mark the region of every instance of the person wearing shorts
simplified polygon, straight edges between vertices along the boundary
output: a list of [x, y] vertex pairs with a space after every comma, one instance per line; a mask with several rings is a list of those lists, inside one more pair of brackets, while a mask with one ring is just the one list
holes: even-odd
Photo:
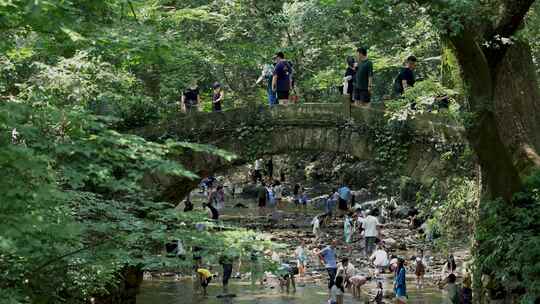
[[368, 59], [367, 54], [367, 50], [362, 47], [357, 49], [358, 64], [357, 62], [356, 67], [356, 73], [354, 83], [354, 94], [353, 98], [356, 105], [368, 105], [371, 100], [372, 89], [373, 83], [373, 66], [372, 62]]
[[276, 53], [277, 62], [278, 62], [274, 69], [273, 73], [272, 86], [273, 91], [276, 92], [278, 103], [279, 104], [287, 105], [289, 100], [289, 93], [292, 87], [292, 77], [291, 79], [292, 72], [292, 68], [290, 64], [285, 60], [285, 56], [283, 52]]

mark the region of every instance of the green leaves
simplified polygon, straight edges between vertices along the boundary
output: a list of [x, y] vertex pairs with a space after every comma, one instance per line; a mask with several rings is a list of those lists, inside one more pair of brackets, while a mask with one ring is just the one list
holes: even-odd
[[512, 202], [512, 206], [508, 206], [508, 203], [501, 200], [486, 202], [482, 202], [479, 219], [476, 229], [476, 244], [475, 251], [477, 272], [479, 276], [487, 274], [491, 276], [490, 284], [501, 284], [489, 287], [503, 295], [507, 293], [517, 293], [521, 299], [520, 303], [531, 303], [538, 300], [540, 292], [540, 285], [538, 281], [540, 274], [540, 237], [538, 233], [538, 223], [540, 219], [540, 202], [537, 195], [540, 184], [538, 180], [538, 171], [530, 179], [527, 190], [517, 194]]
[[[122, 134], [109, 128], [114, 119], [92, 115], [78, 107], [58, 108], [52, 105], [33, 106], [26, 103], [5, 102], [0, 104], [0, 166], [8, 178], [0, 179], [0, 291], [9, 286], [11, 299], [44, 297], [50, 299], [65, 298], [72, 303], [98, 293], [104, 293], [116, 277], [116, 272], [127, 263], [131, 265], [147, 263], [146, 258], [155, 261], [170, 235], [188, 235], [194, 231], [194, 223], [184, 226], [187, 221], [201, 220], [206, 217], [201, 214], [188, 218], [178, 216], [170, 204], [153, 202], [152, 190], [143, 186], [142, 180], [145, 174], [157, 172], [163, 174], [193, 178], [198, 177], [173, 158], [189, 150], [199, 153], [214, 153], [232, 161], [234, 155], [213, 147], [168, 141], [163, 144], [149, 142], [137, 136]], [[41, 269], [34, 275], [37, 266]], [[179, 219], [185, 222], [181, 226]]]

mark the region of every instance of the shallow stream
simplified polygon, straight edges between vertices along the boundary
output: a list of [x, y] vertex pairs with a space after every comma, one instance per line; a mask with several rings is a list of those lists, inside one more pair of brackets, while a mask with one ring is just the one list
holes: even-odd
[[[221, 303], [248, 304], [323, 304], [327, 302], [327, 292], [324, 286], [320, 286], [315, 284], [308, 284], [303, 287], [298, 286], [296, 292], [283, 293], [277, 288], [263, 288], [259, 286], [252, 287], [250, 283], [246, 282], [231, 281], [230, 292], [238, 295], [234, 298], [220, 298], [216, 297], [221, 293], [221, 286], [215, 283], [210, 285], [208, 289], [209, 296], [205, 297], [194, 295], [191, 280], [172, 281], [153, 280], [144, 282], [141, 288], [141, 292], [137, 299], [137, 304], [159, 304], [163, 303], [202, 304], [216, 304]], [[409, 282], [411, 287], [408, 292], [409, 296], [409, 303], [417, 304], [442, 303], [443, 295], [441, 291], [430, 288], [426, 288], [420, 291], [416, 289], [413, 282]], [[363, 288], [363, 293], [361, 299], [356, 299], [352, 298], [351, 294], [347, 293], [345, 297], [345, 303], [365, 303], [369, 296], [364, 292], [369, 289], [371, 284], [370, 283], [367, 287]], [[385, 299], [386, 303], [394, 303], [389, 299]], [[387, 283], [385, 288], [391, 288]]]
[[[297, 291], [288, 293], [281, 292], [277, 286], [277, 282], [268, 281], [265, 287], [253, 286], [248, 282], [237, 279], [231, 279], [229, 293], [237, 294], [232, 298], [217, 298], [221, 293], [221, 284], [217, 281], [213, 281], [208, 288], [209, 296], [203, 297], [194, 293], [191, 279], [184, 279], [177, 281], [170, 279], [159, 279], [155, 277], [151, 280], [144, 281], [137, 299], [138, 304], [180, 303], [185, 304], [211, 304], [224, 303], [239, 304], [248, 303], [253, 304], [257, 303], [264, 304], [308, 304], [327, 303], [328, 293], [325, 284], [327, 276], [324, 269], [317, 269], [317, 279], [312, 278], [305, 281], [297, 278]], [[260, 213], [253, 201], [236, 198], [233, 202], [229, 201], [220, 219], [226, 222], [247, 227], [250, 223], [263, 221]], [[435, 303], [443, 303], [443, 294], [440, 290], [430, 286], [420, 289], [415, 288], [414, 274], [409, 273], [407, 278], [409, 299], [408, 303], [420, 304]], [[305, 213], [302, 211], [298, 212], [293, 206], [289, 205], [283, 210], [284, 214], [282, 221], [287, 222], [293, 221], [297, 226], [295, 234], [310, 231], [309, 224], [311, 217], [319, 211], [311, 209]], [[373, 280], [362, 287], [362, 295], [360, 299], [355, 298], [347, 291], [345, 298], [345, 303], [366, 303], [371, 300], [376, 289], [376, 284]], [[388, 273], [380, 278], [383, 282], [385, 294], [392, 290], [392, 279]], [[235, 203], [243, 203], [247, 208], [230, 208]], [[304, 214], [299, 218], [290, 218], [293, 213]], [[393, 303], [392, 298], [386, 298], [384, 303]], [[429, 282], [431, 274], [427, 274], [425, 280]], [[276, 230], [269, 233], [275, 233], [279, 234], [281, 230]]]

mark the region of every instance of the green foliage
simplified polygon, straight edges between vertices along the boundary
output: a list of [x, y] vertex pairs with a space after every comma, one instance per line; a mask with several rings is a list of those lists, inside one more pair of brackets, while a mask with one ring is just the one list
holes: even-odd
[[[520, 299], [520, 303], [535, 303], [539, 301], [540, 289], [538, 278], [540, 274], [540, 239], [538, 224], [540, 220], [540, 173], [536, 172], [528, 179], [525, 191], [516, 194], [510, 206], [502, 200], [490, 201], [483, 201], [481, 204], [479, 220], [477, 225], [475, 237], [476, 242], [475, 255], [477, 286], [483, 285], [494, 299], [504, 298], [508, 294], [517, 295]], [[486, 274], [490, 277], [481, 277]]]
[[421, 190], [417, 194], [417, 202], [422, 215], [430, 219], [431, 229], [435, 230], [438, 234], [442, 235], [444, 240], [461, 240], [469, 238], [474, 231], [475, 224], [477, 219], [477, 202], [479, 195], [478, 190], [478, 186], [474, 180], [466, 177], [454, 178], [448, 185], [448, 191], [438, 184], [434, 184], [428, 193], [424, 194]]
[[[61, 110], [51, 105], [30, 105], [20, 102], [5, 102], [0, 105], [0, 147], [0, 167], [10, 178], [1, 179], [0, 229], [3, 233], [0, 237], [0, 290], [10, 290], [7, 300], [16, 303], [53, 303], [60, 301], [83, 304], [92, 295], [105, 294], [118, 278], [117, 273], [126, 265], [143, 265], [155, 263], [160, 251], [170, 234], [190, 235], [195, 226], [175, 213], [173, 206], [152, 201], [152, 190], [142, 186], [141, 179], [145, 173], [151, 172], [193, 178], [197, 176], [170, 159], [190, 149], [200, 153], [214, 153], [230, 160], [234, 155], [207, 146], [169, 141], [162, 144], [152, 143], [133, 135], [125, 135], [110, 129], [113, 120], [92, 115], [76, 107]], [[218, 234], [207, 238], [222, 239], [231, 236]], [[167, 266], [172, 264], [161, 262], [156, 265]], [[199, 214], [192, 221], [203, 217]], [[188, 226], [180, 225], [184, 221]]]
[[389, 120], [387, 124], [379, 125], [371, 132], [375, 144], [376, 154], [375, 160], [380, 167], [384, 169], [384, 174], [381, 174], [380, 189], [381, 194], [396, 194], [392, 192], [398, 191], [400, 182], [400, 173], [402, 168], [406, 162], [408, 154], [408, 150], [412, 142], [412, 131], [408, 124]]
[[[385, 102], [385, 106], [392, 117], [397, 118], [417, 113], [429, 112], [433, 112], [437, 111], [439, 115], [444, 115], [454, 119], [459, 120], [460, 116], [460, 107], [455, 98], [458, 95], [456, 91], [446, 88], [437, 81], [431, 79], [427, 79], [416, 83], [415, 86], [408, 89], [403, 94], [402, 98], [390, 100]], [[449, 98], [449, 106], [448, 110], [439, 110], [437, 97], [448, 96]], [[411, 110], [411, 104], [415, 104], [415, 110]]]

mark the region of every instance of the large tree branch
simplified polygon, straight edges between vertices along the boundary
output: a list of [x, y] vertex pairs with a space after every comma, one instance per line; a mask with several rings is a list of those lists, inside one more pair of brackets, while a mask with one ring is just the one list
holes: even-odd
[[508, 37], [513, 35], [519, 28], [522, 24], [525, 17], [530, 8], [535, 1], [536, 0], [506, 0], [502, 2], [502, 9], [500, 17], [496, 23], [491, 36], [499, 35], [503, 37]]

